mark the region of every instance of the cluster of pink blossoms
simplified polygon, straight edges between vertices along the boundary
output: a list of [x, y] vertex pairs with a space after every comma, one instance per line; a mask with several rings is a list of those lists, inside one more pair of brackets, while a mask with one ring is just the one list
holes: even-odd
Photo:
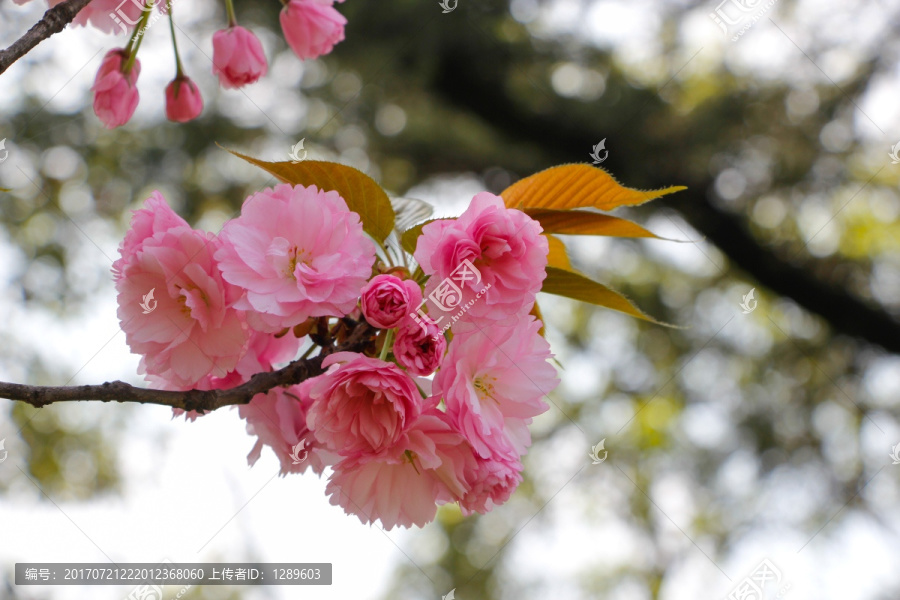
[[[137, 54], [143, 38], [153, 19], [154, 0], [93, 0], [75, 16], [73, 24], [83, 26], [89, 24], [107, 33], [133, 33], [126, 47], [111, 49], [104, 57], [92, 88], [94, 111], [107, 128], [119, 127], [130, 120], [139, 102], [139, 94], [136, 84], [141, 69]], [[344, 27], [347, 21], [334, 7], [335, 0], [288, 0], [280, 12], [280, 23], [287, 43], [301, 60], [306, 60], [330, 53], [335, 45], [344, 39]], [[226, 0], [230, 26], [213, 34], [212, 71], [224, 89], [239, 88], [257, 81], [268, 71], [267, 60], [260, 41], [251, 31], [237, 24], [231, 0]], [[176, 76], [165, 89], [166, 115], [170, 121], [187, 122], [199, 116], [204, 106], [198, 87], [184, 72], [179, 55], [172, 25], [171, 29], [176, 61]], [[159, 0], [156, 5], [161, 13], [167, 13], [171, 21], [174, 0]], [[51, 7], [65, 0], [48, 0]], [[13, 0], [19, 5], [31, 0]]]
[[[406, 268], [389, 266], [378, 260], [376, 245], [339, 193], [283, 184], [248, 197], [238, 218], [228, 222], [218, 236], [194, 230], [156, 192], [134, 216], [113, 268], [118, 292], [118, 314], [130, 348], [142, 356], [140, 369], [154, 386], [175, 390], [228, 388], [296, 359], [302, 346], [322, 345], [322, 374], [295, 385], [276, 388], [238, 408], [257, 441], [248, 458], [253, 465], [266, 445], [276, 453], [283, 473], [331, 470], [326, 490], [331, 502], [368, 524], [379, 519], [384, 527], [423, 525], [434, 518], [438, 505], [457, 502], [464, 514], [485, 513], [506, 501], [522, 480], [522, 457], [531, 443], [529, 423], [548, 408], [543, 399], [558, 383], [548, 344], [539, 333], [541, 323], [530, 314], [546, 272], [548, 246], [538, 223], [518, 210], [505, 208], [500, 197], [479, 193], [460, 219], [435, 221], [424, 227], [414, 255], [421, 268], [414, 279]], [[340, 327], [366, 327], [372, 342], [361, 352], [342, 351], [321, 338]]]

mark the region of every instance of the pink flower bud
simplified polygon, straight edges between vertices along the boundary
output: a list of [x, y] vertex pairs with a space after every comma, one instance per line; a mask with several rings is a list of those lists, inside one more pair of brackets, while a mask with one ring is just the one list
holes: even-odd
[[398, 365], [406, 369], [408, 373], [414, 376], [427, 376], [436, 371], [441, 364], [447, 346], [446, 340], [437, 325], [430, 323], [424, 323], [424, 329], [409, 319], [398, 329], [396, 339], [393, 346], [393, 353]]
[[187, 122], [199, 116], [203, 109], [203, 99], [195, 83], [189, 78], [184, 75], [173, 80], [166, 88], [166, 115], [169, 120], [176, 122]]
[[238, 88], [255, 82], [261, 77], [267, 73], [267, 61], [260, 41], [254, 34], [245, 28], [237, 26], [215, 32], [213, 39], [213, 72], [219, 79], [220, 85], [225, 88]]
[[393, 275], [382, 274], [376, 276], [363, 287], [360, 293], [361, 297], [361, 309], [367, 321], [372, 325], [379, 328], [386, 329], [397, 327], [407, 316], [410, 312], [416, 310], [421, 300], [421, 290], [416, 282], [411, 280], [402, 280]]
[[291, 0], [280, 12], [280, 22], [287, 42], [300, 59], [306, 60], [330, 53], [334, 45], [344, 39], [344, 27], [348, 21], [333, 6], [333, 0]]
[[95, 113], [107, 128], [111, 129], [125, 124], [130, 120], [139, 102], [139, 93], [136, 86], [136, 81], [140, 72], [140, 63], [136, 58], [128, 74], [123, 73], [124, 63], [128, 60], [123, 48], [117, 48], [108, 52], [105, 56], [96, 77], [92, 90], [94, 94], [93, 108]]

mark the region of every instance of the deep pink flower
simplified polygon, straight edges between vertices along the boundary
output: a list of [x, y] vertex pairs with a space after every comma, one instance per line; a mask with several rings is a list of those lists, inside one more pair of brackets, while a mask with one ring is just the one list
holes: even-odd
[[310, 388], [309, 395], [314, 401], [307, 417], [307, 425], [323, 446], [345, 457], [356, 456], [367, 458], [390, 449], [417, 419], [422, 409], [423, 400], [413, 380], [394, 364], [350, 352], [340, 352], [328, 356], [323, 363], [324, 368], [332, 367]]
[[396, 362], [414, 376], [427, 376], [434, 372], [440, 365], [447, 346], [445, 337], [439, 331], [437, 326], [427, 321], [423, 322], [425, 329], [411, 320], [407, 320], [398, 330], [393, 347], [393, 352]]
[[325, 450], [316, 440], [306, 425], [306, 415], [312, 401], [307, 394], [315, 379], [308, 379], [298, 385], [292, 386], [288, 389], [276, 388], [265, 394], [256, 394], [249, 404], [239, 406], [239, 415], [247, 421], [247, 432], [259, 438], [248, 456], [248, 463], [252, 466], [259, 459], [263, 445], [271, 448], [281, 463], [281, 474], [305, 472], [309, 468], [320, 476], [324, 468], [339, 460], [338, 456]]
[[454, 332], [472, 330], [471, 322], [485, 324], [495, 321], [505, 325], [514, 323], [517, 316], [529, 313], [546, 274], [548, 243], [538, 222], [519, 210], [505, 208], [502, 199], [487, 192], [476, 194], [465, 212], [455, 221], [435, 221], [424, 226], [414, 256], [429, 277], [425, 291], [428, 298], [428, 316], [442, 327], [452, 322]]
[[127, 235], [120, 250], [121, 256], [113, 265], [119, 304], [117, 313], [128, 344], [132, 351], [142, 356], [140, 372], [162, 378], [173, 386], [192, 387], [209, 375], [224, 377], [235, 368], [243, 355], [248, 335], [246, 324], [232, 305], [241, 292], [223, 280], [213, 256], [218, 242], [214, 236], [180, 224], [160, 194], [156, 191], [143, 211], [137, 211], [133, 221], [136, 230], [147, 235], [142, 240], [136, 235]]
[[477, 463], [471, 449], [459, 433], [455, 432], [446, 417], [432, 405], [419, 417], [410, 429], [399, 438], [394, 446], [375, 458], [360, 456], [346, 458], [335, 465], [326, 490], [332, 504], [342, 506], [348, 514], [354, 514], [365, 524], [380, 520], [384, 528], [389, 530], [396, 526], [422, 526], [434, 519], [438, 504], [453, 502], [465, 496], [470, 491], [466, 479], [477, 471]]
[[417, 283], [410, 279], [402, 280], [394, 275], [382, 274], [374, 277], [362, 288], [361, 293], [360, 306], [367, 321], [375, 327], [386, 329], [395, 328], [408, 318], [409, 312], [421, 303], [421, 289]]
[[220, 85], [225, 88], [238, 88], [255, 82], [261, 77], [267, 73], [268, 66], [264, 51], [258, 38], [250, 31], [240, 26], [234, 26], [216, 32], [213, 36], [213, 74], [219, 78]]
[[222, 245], [216, 256], [225, 279], [247, 291], [235, 307], [249, 312], [248, 319], [253, 328], [273, 332], [297, 325], [312, 316], [344, 316], [356, 307], [360, 290], [370, 275], [375, 258], [375, 246], [363, 232], [359, 216], [348, 209], [344, 201], [336, 191], [323, 192], [312, 186], [307, 188], [283, 184], [250, 196], [244, 203], [240, 217], [228, 222], [220, 235]]
[[469, 488], [458, 502], [463, 514], [467, 516], [475, 512], [482, 514], [486, 514], [496, 507], [506, 502], [522, 480], [521, 472], [523, 467], [519, 460], [498, 456], [488, 458], [476, 457], [476, 466], [467, 471], [466, 483]]
[[344, 27], [348, 21], [333, 6], [333, 0], [292, 0], [285, 5], [280, 14], [280, 21], [284, 35], [289, 45], [298, 57], [303, 60], [314, 58], [331, 52], [334, 45], [344, 39]]
[[547, 362], [551, 355], [549, 345], [538, 333], [541, 322], [527, 315], [517, 325], [491, 327], [484, 330], [455, 336], [439, 371], [435, 377], [433, 392], [437, 395], [442, 395], [447, 407], [447, 412], [479, 455], [484, 458], [500, 455], [515, 458], [524, 453], [530, 439], [527, 428], [528, 421], [548, 408], [542, 399], [558, 385], [555, 368]]
[[140, 71], [140, 63], [136, 58], [128, 74], [122, 72], [127, 56], [123, 48], [115, 48], [106, 54], [97, 73], [92, 90], [94, 94], [93, 106], [95, 114], [99, 117], [106, 127], [111, 129], [125, 124], [130, 120], [139, 102], [139, 94], [136, 84]]
[[203, 110], [203, 100], [199, 90], [194, 82], [186, 76], [181, 76], [171, 81], [166, 89], [166, 115], [169, 120], [176, 122], [187, 122], [197, 117]]

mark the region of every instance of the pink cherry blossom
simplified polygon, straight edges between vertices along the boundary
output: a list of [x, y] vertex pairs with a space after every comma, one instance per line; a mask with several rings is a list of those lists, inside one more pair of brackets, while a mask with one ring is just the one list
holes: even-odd
[[170, 121], [179, 122], [187, 122], [199, 116], [203, 109], [203, 99], [195, 83], [189, 77], [181, 76], [170, 82], [166, 89], [166, 116]]
[[[124, 2], [120, 0], [93, 0], [79, 11], [71, 23], [75, 26], [85, 26], [89, 24], [106, 33], [123, 33], [132, 29], [140, 19], [141, 13], [146, 6], [146, 0], [128, 0]], [[51, 8], [66, 0], [48, 0]], [[13, 0], [18, 4], [24, 4], [31, 0]]]
[[345, 457], [354, 456], [370, 457], [390, 449], [410, 427], [420, 414], [423, 400], [413, 380], [394, 364], [350, 352], [340, 352], [328, 356], [323, 362], [323, 368], [332, 367], [310, 388], [309, 395], [314, 401], [307, 417], [307, 424], [323, 446]]
[[411, 309], [418, 307], [421, 301], [421, 289], [415, 281], [409, 279], [403, 280], [393, 275], [387, 274], [374, 276], [362, 289], [360, 305], [367, 321], [374, 326], [383, 329], [389, 329], [397, 327], [402, 321], [406, 320]]
[[248, 433], [257, 436], [257, 441], [247, 458], [251, 467], [260, 458], [263, 445], [271, 448], [280, 462], [282, 475], [289, 473], [303, 473], [310, 467], [314, 473], [321, 475], [324, 469], [338, 460], [338, 456], [325, 450], [316, 440], [306, 425], [306, 414], [312, 402], [307, 392], [314, 383], [315, 379], [308, 379], [298, 385], [270, 390], [267, 394], [256, 394], [249, 404], [239, 406], [239, 415], [246, 420]]
[[289, 45], [298, 57], [303, 60], [310, 59], [330, 53], [334, 45], [344, 39], [344, 27], [348, 21], [333, 6], [333, 0], [290, 0], [280, 12], [280, 21], [284, 35]]
[[250, 31], [240, 26], [234, 26], [216, 32], [213, 36], [213, 74], [219, 78], [220, 85], [226, 89], [239, 88], [255, 82], [267, 73], [268, 67], [266, 57], [259, 39]]
[[494, 508], [506, 502], [522, 480], [521, 474], [523, 467], [520, 460], [499, 456], [488, 458], [476, 457], [476, 466], [467, 472], [467, 477], [466, 481], [469, 488], [459, 500], [459, 504], [463, 514], [467, 516], [475, 512], [485, 514]]
[[[430, 297], [428, 304], [428, 316], [442, 326], [454, 322], [453, 332], [473, 330], [471, 323], [487, 324], [495, 321], [505, 325], [515, 323], [516, 317], [529, 313], [546, 274], [548, 243], [538, 222], [519, 210], [505, 208], [502, 199], [487, 192], [476, 194], [467, 210], [455, 221], [435, 221], [424, 226], [414, 256], [430, 279], [426, 286], [426, 296], [431, 296], [448, 279], [463, 293], [451, 293], [440, 306]], [[465, 267], [465, 282], [458, 277], [460, 267]], [[466, 266], [466, 261], [475, 268], [474, 272]]]
[[125, 124], [130, 120], [139, 102], [139, 93], [136, 86], [136, 82], [140, 72], [140, 61], [135, 60], [128, 73], [122, 72], [128, 57], [123, 48], [116, 48], [108, 52], [104, 57], [92, 88], [94, 95], [93, 105], [94, 111], [107, 128], [111, 129]]
[[434, 408], [432, 404], [398, 440], [389, 450], [376, 457], [355, 456], [346, 458], [337, 464], [326, 488], [331, 504], [342, 506], [348, 514], [355, 514], [363, 524], [380, 520], [384, 528], [389, 530], [396, 526], [422, 526], [434, 519], [438, 505], [455, 501], [464, 497], [470, 491], [466, 478], [477, 471], [476, 459], [463, 438], [452, 427], [444, 414]]
[[436, 325], [424, 320], [425, 329], [411, 320], [407, 320], [397, 331], [393, 347], [393, 352], [396, 362], [414, 376], [425, 377], [434, 372], [440, 365], [447, 346], [445, 337], [440, 332]]
[[294, 326], [313, 316], [344, 316], [357, 305], [360, 290], [370, 275], [375, 258], [375, 245], [363, 232], [359, 216], [348, 209], [344, 201], [336, 191], [323, 192], [312, 186], [306, 187], [283, 184], [272, 189], [268, 188], [248, 198], [244, 203], [240, 217], [227, 223], [220, 235], [222, 246], [216, 255], [225, 280], [244, 289], [246, 293], [236, 305], [237, 309], [249, 311], [248, 318], [253, 328], [273, 332]]
[[[234, 369], [222, 377], [211, 374], [204, 377], [191, 386], [175, 385], [162, 378], [150, 375], [146, 377], [153, 388], [177, 391], [185, 391], [190, 389], [209, 390], [233, 388], [247, 382], [256, 373], [273, 371], [279, 363], [288, 363], [296, 357], [301, 341], [289, 334], [280, 337], [251, 330], [244, 354]], [[187, 420], [194, 421], [200, 414], [195, 411], [186, 411], [173, 407], [174, 417], [184, 415]]]
[[159, 194], [155, 193], [144, 211], [138, 211], [134, 218], [135, 230], [147, 234], [142, 240], [136, 235], [127, 236], [120, 250], [121, 256], [113, 265], [119, 307], [117, 313], [131, 351], [141, 355], [140, 372], [162, 378], [174, 386], [192, 387], [208, 375], [224, 377], [235, 368], [243, 354], [248, 335], [246, 324], [232, 305], [241, 292], [223, 280], [213, 256], [218, 242], [214, 236], [179, 224]]
[[527, 424], [531, 418], [545, 411], [547, 406], [542, 399], [558, 385], [555, 368], [547, 362], [551, 355], [548, 342], [537, 333], [542, 323], [529, 315], [522, 318], [519, 324], [511, 326], [498, 326], [454, 337], [434, 382], [434, 393], [442, 395], [447, 407], [447, 412], [480, 456], [484, 458], [499, 455], [516, 458], [523, 453], [530, 441], [527, 431]]

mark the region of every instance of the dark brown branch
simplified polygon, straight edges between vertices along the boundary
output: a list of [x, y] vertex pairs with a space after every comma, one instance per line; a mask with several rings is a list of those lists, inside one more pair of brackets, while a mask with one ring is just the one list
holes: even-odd
[[363, 321], [357, 324], [345, 343], [335, 348], [325, 348], [319, 356], [295, 361], [280, 370], [255, 374], [248, 382], [233, 388], [214, 390], [169, 391], [139, 388], [120, 381], [109, 382], [97, 385], [70, 386], [64, 387], [40, 386], [0, 382], [0, 397], [24, 402], [39, 408], [55, 402], [92, 400], [101, 401], [135, 402], [145, 404], [154, 404], [204, 413], [226, 406], [249, 403], [254, 396], [280, 386], [294, 385], [322, 373], [322, 363], [327, 354], [339, 351], [361, 351], [371, 343], [372, 327]]
[[[698, 231], [727, 255], [732, 262], [761, 284], [827, 320], [836, 331], [879, 345], [889, 352], [900, 354], [900, 323], [882, 307], [873, 302], [856, 296], [844, 287], [824, 281], [811, 272], [809, 263], [789, 261], [758, 241], [740, 218], [717, 207], [708, 199], [713, 195], [714, 182], [710, 178], [691, 180], [682, 175], [678, 156], [668, 155], [637, 163], [644, 174], [643, 179], [631, 178], [626, 181], [642, 181], [641, 187], [650, 189], [676, 184], [688, 186], [688, 191], [658, 202], [678, 211]], [[499, 58], [488, 61], [478, 60], [480, 47], [448, 43], [436, 71], [431, 88], [444, 102], [479, 118], [502, 136], [507, 143], [539, 149], [549, 160], [539, 159], [524, 172], [533, 172], [561, 162], [583, 162], [589, 142], [605, 138], [608, 133], [583, 120], [561, 111], [548, 110], [543, 114], [538, 114], [524, 106], [496, 83], [504, 79], [503, 68], [510, 66]], [[618, 154], [603, 165], [616, 173], [629, 173], [629, 166]], [[709, 139], [693, 139], [690, 132], [683, 132], [680, 142], [684, 147], [711, 143]], [[630, 127], [638, 127], [647, 112], [638, 112]]]
[[5, 50], [0, 51], [0, 75], [17, 60], [29, 52], [40, 43], [54, 34], [62, 31], [91, 0], [68, 0], [47, 10], [41, 19], [27, 32]]

